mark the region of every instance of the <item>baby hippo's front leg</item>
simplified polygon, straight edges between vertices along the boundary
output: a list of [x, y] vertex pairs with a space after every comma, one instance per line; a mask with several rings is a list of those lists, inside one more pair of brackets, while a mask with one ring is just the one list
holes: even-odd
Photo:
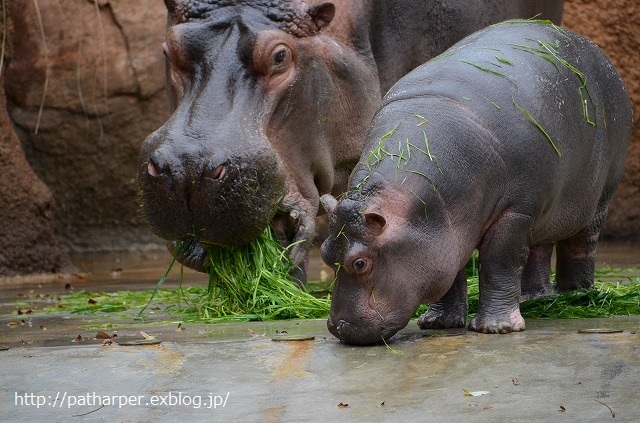
[[418, 326], [422, 329], [436, 329], [459, 328], [465, 327], [467, 312], [467, 282], [465, 269], [461, 269], [456, 276], [452, 286], [446, 294], [438, 301], [430, 305], [428, 310], [418, 319]]
[[525, 322], [521, 315], [519, 308], [520, 286], [523, 269], [529, 254], [529, 237], [532, 220], [530, 216], [514, 213], [504, 213], [485, 233], [479, 247], [479, 297], [478, 312], [469, 325], [469, 329], [481, 333], [508, 333], [514, 331], [521, 331], [525, 329]]

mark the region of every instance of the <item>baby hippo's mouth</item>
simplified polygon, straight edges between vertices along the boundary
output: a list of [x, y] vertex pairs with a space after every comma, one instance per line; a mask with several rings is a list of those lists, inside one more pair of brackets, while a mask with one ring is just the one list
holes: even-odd
[[354, 345], [369, 345], [385, 343], [408, 324], [411, 318], [412, 312], [396, 314], [395, 310], [391, 311], [367, 307], [359, 308], [355, 302], [353, 296], [348, 296], [348, 302], [341, 312], [334, 309], [344, 297], [344, 290], [342, 294], [334, 291], [332, 299], [332, 310], [327, 321], [327, 329], [344, 343]]
[[354, 324], [343, 319], [334, 319], [330, 316], [327, 322], [327, 328], [331, 333], [345, 343], [353, 345], [370, 345], [383, 343], [395, 334], [401, 328], [387, 327], [380, 321], [370, 326]]

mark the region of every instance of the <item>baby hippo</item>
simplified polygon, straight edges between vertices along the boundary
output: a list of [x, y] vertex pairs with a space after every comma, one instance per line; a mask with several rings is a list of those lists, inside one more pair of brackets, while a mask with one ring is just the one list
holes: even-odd
[[418, 322], [421, 328], [464, 327], [467, 309], [465, 265], [476, 248], [479, 253], [479, 306], [468, 329], [484, 333], [506, 333], [526, 329], [518, 307], [521, 292], [535, 295], [549, 290], [550, 258], [555, 244], [557, 260], [555, 290], [562, 291], [593, 286], [595, 248], [609, 202], [623, 174], [632, 123], [631, 105], [618, 72], [600, 49], [586, 38], [546, 22], [506, 21], [473, 34], [403, 78], [387, 93], [370, 127], [363, 155], [349, 178], [349, 190], [338, 201], [329, 195], [321, 199], [330, 216], [329, 236], [322, 246], [322, 257], [336, 272], [328, 328], [336, 337], [349, 344], [370, 344], [385, 341], [406, 325], [421, 303], [432, 304]]

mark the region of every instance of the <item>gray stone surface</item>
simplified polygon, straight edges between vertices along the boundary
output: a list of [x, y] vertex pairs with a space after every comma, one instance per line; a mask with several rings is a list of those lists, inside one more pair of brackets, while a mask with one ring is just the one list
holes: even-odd
[[[16, 296], [64, 292], [67, 282], [75, 289], [111, 292], [123, 289], [149, 289], [166, 268], [167, 256], [151, 254], [73, 257], [83, 273], [70, 279], [16, 279], [0, 282], [0, 345], [10, 348], [0, 352], [0, 422], [300, 422], [305, 421], [408, 422], [636, 422], [640, 417], [639, 387], [640, 373], [640, 316], [605, 319], [567, 320], [527, 320], [527, 331], [505, 335], [486, 335], [463, 331], [420, 331], [414, 320], [386, 346], [356, 347], [344, 345], [328, 333], [324, 320], [204, 324], [184, 324], [181, 329], [158, 312], [146, 311], [151, 320], [166, 323], [143, 325], [106, 315], [16, 315]], [[602, 245], [597, 266], [634, 267], [637, 276], [638, 245]], [[93, 338], [105, 323], [128, 323], [102, 331], [118, 333], [118, 342], [141, 338], [141, 329], [163, 342], [158, 345], [141, 346], [105, 345]], [[312, 335], [312, 341], [273, 342], [277, 330], [293, 335]], [[619, 329], [623, 331], [609, 334], [580, 334], [577, 330], [589, 328]], [[311, 264], [312, 279], [320, 278], [325, 270], [316, 257]], [[187, 271], [188, 284], [206, 283], [206, 276]], [[465, 396], [464, 392], [489, 391], [483, 396]], [[106, 395], [111, 404], [100, 408], [97, 396], [104, 402]], [[164, 285], [175, 288], [175, 273]], [[83, 342], [73, 342], [81, 334]]]
[[[145, 331], [164, 341], [159, 345], [142, 346], [102, 345], [100, 341], [72, 342], [74, 330], [51, 346], [17, 345], [7, 337], [7, 320], [2, 320], [2, 343], [13, 346], [0, 354], [0, 371], [3, 380], [0, 397], [2, 422], [49, 421], [133, 421], [137, 422], [214, 421], [254, 422], [263, 421], [344, 421], [515, 422], [610, 421], [635, 422], [640, 414], [637, 382], [640, 378], [640, 317], [564, 321], [529, 321], [528, 331], [506, 335], [482, 335], [470, 332], [442, 333], [417, 331], [413, 322], [387, 347], [353, 347], [342, 345], [326, 331], [324, 321], [298, 321], [209, 325], [186, 325], [184, 330], [176, 331], [176, 325], [145, 327]], [[316, 337], [311, 341], [273, 342], [276, 329]], [[578, 334], [579, 329], [596, 327], [624, 329], [613, 334]], [[121, 339], [136, 334], [137, 327], [119, 331]], [[464, 392], [488, 391], [484, 396], [465, 396]], [[66, 322], [68, 329], [83, 322]], [[113, 404], [102, 407], [99, 398]]]

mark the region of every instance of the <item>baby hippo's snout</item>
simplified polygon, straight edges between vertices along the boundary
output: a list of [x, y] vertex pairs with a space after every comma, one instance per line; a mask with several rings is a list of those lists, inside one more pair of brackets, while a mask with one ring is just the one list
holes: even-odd
[[327, 327], [330, 332], [344, 343], [352, 345], [369, 345], [383, 343], [395, 334], [399, 330], [406, 325], [406, 322], [400, 325], [392, 324], [386, 326], [380, 315], [371, 309], [372, 313], [365, 317], [356, 317], [351, 321], [336, 317], [331, 314], [327, 321]]
[[330, 316], [327, 322], [328, 330], [335, 336], [343, 342], [354, 345], [368, 345], [383, 341], [378, 331], [369, 328], [365, 331], [360, 330], [350, 323], [342, 319], [335, 320]]

